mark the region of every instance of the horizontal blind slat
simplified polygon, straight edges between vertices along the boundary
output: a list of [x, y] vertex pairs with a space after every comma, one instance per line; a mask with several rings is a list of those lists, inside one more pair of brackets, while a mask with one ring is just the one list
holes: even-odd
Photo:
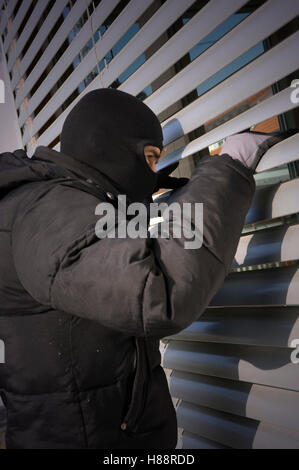
[[240, 239], [232, 266], [233, 268], [267, 263], [279, 261], [299, 260], [299, 225], [295, 225], [289, 227], [283, 226], [243, 236]]
[[160, 48], [130, 77], [122, 84], [120, 85], [119, 89], [127, 92], [135, 96], [156, 79], [180, 58], [188, 52], [218, 26], [246, 3], [244, 0], [226, 0], [225, 3], [217, 0], [211, 0], [173, 36]]
[[[96, 46], [97, 52], [97, 56], [93, 47], [68, 78], [62, 86], [55, 94], [35, 119], [33, 125], [34, 127], [33, 132], [37, 132], [40, 128], [76, 88], [86, 76], [97, 65], [97, 61], [103, 59], [105, 56], [144, 12], [153, 0], [132, 0], [125, 8], [120, 16], [119, 15], [105, 33], [101, 40], [97, 42]], [[51, 131], [50, 143], [60, 132], [56, 135], [53, 126], [62, 128], [64, 117], [87, 92], [102, 86], [102, 75], [96, 78], [91, 84], [93, 88], [90, 86], [86, 87], [77, 99], [72, 102], [65, 112], [61, 114], [55, 122], [46, 132]], [[50, 88], [50, 82], [48, 79], [42, 86], [42, 95], [38, 89], [36, 100], [33, 96], [33, 102], [29, 102], [29, 106], [37, 104]], [[103, 15], [104, 11], [101, 3], [96, 11], [97, 17], [97, 24], [93, 16], [93, 22], [99, 26], [100, 18], [102, 23], [105, 18]], [[53, 68], [53, 73], [61, 75], [64, 69], [64, 61], [62, 57], [54, 70]], [[24, 146], [29, 140], [29, 134], [27, 130], [23, 137]], [[107, 2], [106, 6], [111, 8], [111, 2]], [[83, 29], [81, 34], [86, 34], [87, 29]], [[80, 32], [77, 39], [80, 40]], [[23, 113], [22, 120], [26, 116]], [[89, 23], [86, 27], [90, 29]], [[68, 49], [65, 54], [68, 55]]]
[[240, 305], [238, 306], [253, 305], [259, 306], [266, 305], [299, 305], [299, 271], [296, 267], [277, 268], [273, 269], [249, 271], [229, 274], [224, 283], [212, 300], [210, 306], [217, 306]]
[[[290, 0], [286, 0], [283, 9], [281, 7], [281, 0], [270, 0], [259, 8], [240, 24], [213, 45], [179, 73], [178, 73], [150, 96], [145, 103], [152, 108], [158, 114], [193, 90], [227, 65], [232, 62], [261, 41], [268, 37], [286, 23], [290, 21], [299, 14], [299, 3]], [[160, 63], [153, 63], [151, 65], [160, 71]], [[198, 28], [201, 32], [201, 24], [193, 24], [194, 29]], [[201, 16], [199, 11], [199, 18], [198, 23], [200, 23]], [[268, 21], [270, 16], [272, 21]], [[127, 90], [126, 85], [123, 89]]]
[[177, 408], [178, 422], [179, 426], [195, 434], [234, 448], [245, 449], [276, 449], [299, 449], [299, 433], [298, 433], [287, 428], [275, 426], [267, 423], [255, 421], [248, 418], [242, 418], [231, 415], [228, 413], [221, 412], [202, 407], [196, 406], [183, 402]]
[[299, 133], [291, 137], [276, 145], [267, 151], [258, 165], [255, 171], [258, 173], [272, 169], [284, 164], [289, 163], [295, 161], [299, 159]]
[[[27, 113], [32, 113], [37, 107], [52, 88], [53, 84], [57, 82], [64, 72], [72, 63], [80, 51], [92, 36], [92, 34], [89, 21], [80, 29], [80, 30], [67, 49], [56, 63], [47, 77], [47, 80], [43, 82], [31, 98], [26, 109], [21, 112], [19, 120], [20, 125], [23, 125], [27, 117]], [[80, 2], [77, 6], [81, 5], [81, 9], [72, 9], [61, 28], [54, 37], [37, 65], [28, 77], [24, 86], [24, 93], [30, 90], [38, 77], [43, 71], [65, 38], [60, 33], [66, 29], [70, 31], [85, 11], [86, 6]], [[97, 8], [92, 17], [93, 24], [100, 26], [113, 10], [117, 4], [119, 0], [105, 0]], [[96, 65], [97, 59], [93, 48], [88, 55], [92, 55], [93, 59], [90, 66], [92, 67]], [[140, 6], [146, 8], [151, 0], [141, 0]], [[82, 67], [77, 67], [71, 76], [76, 76]], [[88, 69], [87, 58], [84, 62], [85, 68]], [[87, 73], [85, 69], [82, 74], [84, 79]], [[122, 29], [120, 26], [118, 34], [122, 35]], [[130, 26], [130, 23], [126, 23], [126, 28]], [[133, 23], [135, 16], [133, 15], [132, 20]], [[140, 11], [138, 8], [137, 15]]]
[[[16, 46], [14, 50], [14, 54], [11, 54], [9, 60], [8, 67], [10, 71], [16, 59], [21, 54], [22, 50], [30, 36], [40, 17], [42, 13], [46, 6], [44, 0], [39, 0], [34, 9], [23, 30], [21, 34], [17, 39]], [[14, 36], [23, 20], [30, 3], [33, 2], [28, 2], [27, 6], [24, 2], [21, 6], [17, 16], [13, 22], [13, 26]], [[13, 71], [13, 76], [15, 73], [18, 78], [18, 72], [16, 68]]]
[[222, 307], [218, 308], [214, 307], [209, 308], [200, 316], [199, 320], [194, 322], [190, 326], [179, 333], [165, 338], [173, 341], [181, 341], [213, 343], [222, 343], [268, 347], [283, 348], [291, 347], [292, 341], [299, 338], [299, 307]]
[[[21, 76], [23, 76], [37, 53], [40, 47], [48, 33], [56, 23], [57, 19], [62, 13], [67, 3], [67, 0], [62, 0], [55, 3], [52, 8], [43, 24], [39, 30], [34, 40], [31, 44], [29, 48], [26, 52], [20, 63], [19, 72]], [[19, 75], [15, 73], [12, 80], [12, 88], [16, 88], [15, 87], [19, 79]], [[21, 88], [21, 95], [23, 92]]]
[[[297, 52], [299, 37], [298, 31], [285, 40], [231, 76], [162, 123], [163, 127], [164, 146], [188, 133], [224, 112], [230, 108], [296, 70], [299, 65], [299, 57]], [[197, 145], [197, 152], [200, 144], [202, 149], [222, 138], [237, 132], [244, 126], [248, 126], [248, 119], [255, 119], [255, 124], [275, 115], [298, 106], [290, 100], [291, 89], [287, 88], [281, 92], [215, 129], [188, 145]], [[280, 67], [276, 67], [279, 60]], [[243, 117], [247, 117], [247, 122]]]
[[163, 353], [162, 364], [164, 368], [204, 375], [257, 384], [291, 390], [299, 392], [299, 375], [294, 372], [294, 368], [298, 365], [291, 363], [291, 354], [294, 349], [288, 348], [282, 348], [238, 345], [236, 344], [188, 342], [171, 340]]
[[184, 0], [184, 3], [180, 0], [168, 0], [145, 24], [136, 35], [133, 41], [127, 44], [113, 60], [109, 63], [109, 67], [103, 70], [102, 76], [103, 86], [107, 87], [123, 73], [128, 67], [132, 63], [153, 44], [155, 40], [171, 26], [171, 24], [175, 22], [194, 1], [195, 0]]
[[183, 372], [173, 371], [170, 377], [169, 382], [170, 390], [172, 397], [178, 397], [186, 402], [239, 416], [267, 422], [279, 426], [284, 426], [293, 430], [299, 433], [299, 412], [293, 412], [299, 409], [299, 393], [293, 391], [240, 382], [236, 380], [230, 380], [187, 373]]

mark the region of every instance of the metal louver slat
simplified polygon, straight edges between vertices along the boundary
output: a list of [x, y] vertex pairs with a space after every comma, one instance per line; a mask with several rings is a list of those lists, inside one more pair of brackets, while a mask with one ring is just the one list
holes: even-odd
[[241, 237], [237, 249], [232, 267], [241, 267], [279, 261], [286, 261], [299, 259], [299, 225], [295, 225], [293, 226], [282, 226], [248, 235]]
[[[297, 44], [299, 37], [299, 33], [295, 33], [277, 46], [223, 82], [214, 89], [202, 96], [164, 123], [163, 132], [165, 145], [189, 132], [226, 109], [261, 89], [295, 70], [299, 63], [297, 51]], [[189, 150], [198, 143], [199, 139], [205, 139], [202, 149], [226, 136], [250, 126], [252, 119], [256, 123], [296, 107], [296, 103], [290, 101], [290, 90], [287, 89], [258, 105], [213, 131], [200, 138], [188, 145]], [[54, 139], [60, 133], [64, 117], [76, 103], [75, 99], [72, 104], [38, 140], [38, 145], [46, 145]], [[96, 88], [99, 84], [92, 82], [91, 86], [86, 88], [80, 96]], [[164, 160], [166, 165], [175, 160], [172, 154]], [[277, 69], [277, 54], [281, 61], [281, 67]], [[223, 135], [219, 138], [218, 131], [224, 129]], [[234, 88], [234, 95], [227, 92]]]
[[[66, 116], [79, 100], [88, 92], [98, 88], [102, 82], [102, 76], [100, 80], [95, 80], [87, 87], [83, 91], [78, 98], [74, 100], [71, 104], [46, 131], [38, 140], [38, 145], [47, 145], [59, 135], [61, 131], [62, 125]], [[128, 20], [124, 23], [125, 18], [123, 12], [105, 34], [100, 44], [96, 44], [98, 59], [103, 58], [108, 51], [114, 46], [121, 37], [120, 32], [121, 31], [120, 24], [124, 24], [126, 28], [123, 34], [127, 29]], [[160, 27], [163, 19], [163, 30], [159, 30], [159, 34], [166, 30], [182, 13], [186, 9], [189, 2], [174, 2], [168, 0], [158, 11], [159, 23]], [[63, 87], [63, 93], [60, 98], [63, 102], [69, 95], [71, 90], [75, 88], [85, 76], [86, 72], [86, 61], [90, 57], [87, 55], [84, 61], [77, 67], [77, 73], [72, 82], [68, 79], [67, 86]], [[55, 106], [48, 106], [47, 111], [48, 117], [56, 111]], [[29, 138], [28, 132], [26, 132], [23, 139], [24, 144], [28, 142]], [[40, 124], [35, 119], [35, 131], [39, 128]], [[130, 48], [130, 43], [123, 49], [126, 50]], [[156, 22], [151, 21], [151, 24], [156, 27]], [[144, 49], [148, 47], [148, 43], [144, 43]], [[81, 64], [84, 69], [81, 76]], [[113, 61], [108, 65], [110, 70]], [[116, 56], [115, 61], [120, 56], [121, 53]], [[130, 16], [135, 14], [133, 9]], [[163, 13], [163, 18], [160, 18], [161, 12]], [[133, 5], [129, 3], [127, 8]], [[155, 40], [153, 35], [151, 41]], [[137, 50], [134, 45], [133, 50]], [[148, 38], [148, 32], [145, 37]], [[130, 59], [134, 60], [135, 56]]]
[[196, 435], [195, 434], [184, 431], [181, 437], [182, 447], [186, 449], [209, 449], [213, 450], [220, 449], [227, 449], [230, 447], [221, 445], [215, 442]]
[[232, 380], [236, 380], [289, 390], [299, 391], [299, 374], [295, 374], [294, 368], [298, 367], [290, 361], [292, 349], [288, 348], [263, 347], [228, 344], [175, 341], [170, 341], [165, 350], [162, 364], [165, 368], [179, 371], [218, 377]]
[[[36, 5], [33, 11], [20, 36], [18, 37], [15, 48], [13, 50], [14, 53], [10, 55], [8, 63], [8, 67], [10, 71], [16, 59], [21, 54], [22, 50], [30, 36], [39, 19], [41, 14], [46, 6], [44, 0], [39, 0]], [[30, 3], [28, 1], [27, 5], [23, 2], [13, 23], [13, 30], [15, 35], [24, 17]], [[13, 73], [17, 73], [16, 69]]]
[[[30, 30], [29, 28], [32, 24], [32, 14], [28, 22], [25, 26], [17, 42], [15, 47], [11, 53], [9, 50], [9, 55], [8, 68], [11, 72], [11, 69], [21, 51], [19, 41], [21, 41], [23, 45], [25, 44], [24, 40], [25, 36], [28, 40], [30, 34]], [[17, 15], [14, 19], [12, 26], [12, 36], [16, 36], [19, 28], [30, 6], [31, 2], [30, 0], [24, 0], [18, 11]], [[37, 11], [37, 7], [41, 8], [41, 0], [35, 8]], [[44, 7], [45, 5], [44, 1], [43, 3]]]
[[[7, 18], [10, 18], [17, 2], [17, 0], [12, 0], [7, 2], [4, 16], [6, 21], [5, 22], [7, 21]], [[3, 46], [5, 52], [6, 54], [13, 38], [13, 28], [12, 30], [13, 25], [11, 23], [11, 25], [8, 29], [8, 33], [5, 39]], [[28, 9], [30, 2], [30, 0], [24, 0], [24, 3]]]
[[3, 12], [2, 14], [1, 12], [0, 21], [0, 34], [2, 35], [6, 26], [6, 15], [4, 11]]
[[[178, 149], [168, 154], [157, 166], [159, 170], [181, 159], [189, 156], [204, 149], [214, 143], [228, 136], [239, 132], [276, 115], [290, 110], [296, 108], [296, 103], [291, 102], [290, 97], [293, 89], [288, 88], [248, 110], [244, 112], [236, 118], [232, 119], [227, 123], [220, 125], [215, 129], [194, 140], [185, 146]], [[298, 136], [297, 134], [271, 148], [265, 155], [256, 170], [258, 173], [277, 166], [281, 164], [293, 161], [298, 158]], [[267, 167], [264, 166], [265, 159]], [[277, 150], [274, 153], [276, 146]]]
[[[299, 203], [297, 195], [299, 190], [299, 177], [281, 184], [269, 185], [263, 188], [258, 188], [253, 198], [252, 203], [245, 220], [245, 225], [290, 215], [299, 212]], [[156, 202], [168, 201], [169, 193], [165, 193], [155, 198]], [[287, 248], [290, 252], [294, 251], [294, 256], [296, 256], [297, 251], [295, 246]], [[286, 256], [287, 251], [284, 251], [284, 256]], [[274, 247], [271, 247], [272, 252]]]
[[297, 392], [236, 381], [176, 371], [171, 376], [169, 382], [172, 397], [180, 397], [183, 401], [197, 405], [229, 413], [234, 415], [246, 417], [270, 423], [274, 425], [287, 427], [299, 433], [299, 410], [296, 414], [294, 411], [299, 409], [299, 395]]
[[263, 158], [256, 169], [256, 172], [262, 172], [276, 167], [299, 159], [299, 133], [270, 148]]
[[[7, 14], [9, 17], [11, 16], [16, 5], [18, 0], [8, 0], [8, 1], [6, 0], [7, 8]], [[29, 0], [23, 0], [25, 4], [26, 3], [29, 3]]]
[[[27, 112], [33, 112], [50, 90], [53, 84], [57, 82], [65, 70], [74, 60], [78, 53], [84, 46], [92, 36], [92, 33], [89, 22], [86, 22], [80, 30], [67, 49], [54, 66], [48, 76], [46, 81], [44, 81], [30, 100], [26, 111], [25, 110], [21, 113], [19, 121], [22, 126], [27, 116]], [[76, 23], [85, 11], [86, 7], [84, 3], [79, 2], [71, 11], [65, 20], [65, 22], [57, 32], [41, 58], [27, 79], [24, 87], [25, 93], [32, 87], [39, 75], [46, 67], [49, 62], [65, 39], [63, 32], [67, 27], [67, 30], [72, 30]], [[101, 25], [104, 21], [111, 13], [118, 3], [119, 0], [103, 0], [91, 17], [94, 25]], [[149, 0], [143, 0], [140, 4], [142, 9], [145, 3], [145, 8], [150, 4]], [[127, 20], [126, 29], [131, 25]], [[120, 35], [123, 29], [120, 26]], [[19, 102], [17, 94], [17, 103]], [[132, 21], [136, 18], [133, 16]], [[138, 8], [137, 15], [140, 10]], [[94, 60], [96, 63], [96, 56]]]
[[[32, 132], [36, 134], [43, 125], [57, 110], [62, 103], [64, 103], [69, 96], [86, 76], [87, 71], [91, 71], [97, 64], [98, 60], [102, 59], [107, 52], [111, 49], [128, 29], [148, 7], [152, 0], [134, 0], [127, 5], [126, 9], [120, 17], [111, 26], [105, 34], [102, 40], [98, 42], [96, 48], [100, 42], [100, 48], [97, 55], [93, 48], [79, 64], [74, 72], [69, 76], [64, 84], [57, 91], [38, 115], [34, 119]], [[47, 79], [43, 86], [42, 97], [48, 91], [51, 86]], [[56, 70], [62, 72], [64, 65], [62, 58]], [[29, 138], [28, 132], [25, 132], [23, 139], [24, 144], [28, 142]], [[91, 31], [87, 29], [85, 32], [87, 34], [86, 41], [91, 35]], [[102, 77], [97, 86], [97, 89], [102, 83]], [[39, 101], [41, 95], [37, 92]]]
[[[136, 96], [140, 92], [149, 84], [155, 80], [181, 57], [188, 52], [214, 29], [232, 14], [244, 5], [247, 2], [243, 0], [226, 0], [225, 3], [217, 0], [211, 0], [191, 19], [151, 57], [130, 77], [118, 88]], [[171, 83], [171, 80], [166, 83]]]
[[283, 308], [275, 306], [259, 307], [210, 307], [200, 316], [199, 321], [197, 321], [181, 332], [168, 338], [170, 341], [188, 341], [208, 343], [222, 343], [257, 346], [277, 348], [286, 348], [291, 346], [293, 340], [299, 339], [299, 307], [294, 307], [284, 306]]
[[34, 40], [31, 44], [29, 48], [26, 52], [20, 63], [19, 74], [14, 74], [12, 81], [12, 86], [14, 89], [19, 79], [19, 75], [24, 76], [27, 69], [40, 49], [40, 45], [44, 42], [44, 38], [47, 36], [47, 32], [49, 32], [55, 24], [57, 20], [62, 13], [67, 1], [63, 0], [62, 1], [56, 2], [53, 6], [46, 19], [39, 30]]
[[273, 269], [249, 271], [237, 273], [233, 273], [228, 276], [223, 285], [212, 300], [210, 305], [274, 305], [295, 305], [299, 304], [299, 269], [295, 267], [286, 267]]
[[[299, 65], [298, 48], [299, 32], [296, 32], [278, 45], [262, 55], [230, 77], [177, 113], [163, 123], [164, 144], [167, 145], [222, 113], [233, 106], [296, 70]], [[296, 107], [298, 105], [290, 100], [291, 90], [287, 89], [272, 97], [224, 124], [195, 141], [202, 143], [204, 148], [226, 136], [248, 127], [248, 122], [249, 117], [256, 123], [280, 113]], [[279, 55], [280, 67], [277, 67], [277, 59]], [[244, 120], [245, 115], [248, 121]], [[152, 108], [154, 112], [158, 111]]]
[[[17, 0], [12, 0], [10, 1], [6, 1], [6, 7], [1, 18], [0, 28], [0, 32], [1, 36], [4, 30], [7, 25], [7, 18], [10, 17], [13, 11], [16, 4]], [[12, 39], [12, 31], [13, 30], [9, 31], [6, 38], [5, 39], [5, 44], [8, 37], [8, 41], [9, 41], [6, 45], [7, 47], [9, 46]], [[30, 0], [23, 0], [22, 4], [23, 3], [22, 7], [24, 5], [26, 10], [28, 9], [30, 4]], [[6, 53], [7, 49], [7, 48], [4, 48]]]
[[[65, 30], [70, 31], [75, 25], [86, 8], [81, 2], [77, 2], [73, 7], [64, 21], [64, 22], [58, 30], [45, 50], [28, 76], [22, 89], [18, 90], [16, 96], [16, 107], [19, 107], [24, 96], [27, 96], [30, 91], [51, 60], [55, 55], [65, 40], [66, 39]], [[27, 112], [31, 114], [32, 110], [28, 106], [28, 110], [25, 114], [27, 119]], [[22, 126], [21, 120], [24, 110], [20, 116], [19, 122]], [[12, 83], [15, 83], [14, 76]], [[65, 6], [68, 1], [64, 1]], [[52, 79], [51, 78], [48, 74], [48, 79]], [[31, 99], [28, 104], [30, 106]], [[41, 44], [43, 41], [41, 38]], [[63, 6], [62, 2], [61, 6]]]
[[[270, 35], [284, 24], [291, 20], [299, 14], [299, 3], [290, 0], [286, 0], [282, 11], [281, 6], [281, 0], [270, 0], [243, 21], [230, 32], [212, 46], [195, 60], [156, 91], [146, 100], [146, 104], [156, 111], [156, 113], [160, 113], [172, 104], [189, 93], [217, 72], [247, 51], [252, 47]], [[153, 68], [160, 69], [160, 63], [153, 64]], [[199, 13], [199, 17], [198, 22], [206, 19]], [[266, 20], [271, 16], [271, 21]]]
[[196, 406], [183, 402], [177, 408], [178, 422], [179, 426], [195, 434], [231, 447], [242, 449], [246, 449], [250, 448], [257, 449], [299, 449], [299, 433], [298, 433], [287, 428], [275, 426], [268, 423], [258, 421], [247, 418], [242, 418], [227, 413], [213, 410], [203, 407]]
[[248, 224], [264, 220], [276, 218], [292, 214], [299, 212], [299, 202], [297, 197], [299, 189], [299, 177], [281, 184], [268, 186], [268, 187], [258, 189], [255, 194], [249, 211], [245, 220], [245, 224]]
[[184, 3], [180, 0], [168, 0], [148, 21], [136, 35], [133, 42], [129, 43], [111, 62], [108, 68], [103, 71], [101, 81], [102, 79], [103, 86], [107, 87], [127, 69], [129, 65], [150, 47], [158, 36], [162, 34], [186, 9], [194, 3], [194, 0], [184, 0]]

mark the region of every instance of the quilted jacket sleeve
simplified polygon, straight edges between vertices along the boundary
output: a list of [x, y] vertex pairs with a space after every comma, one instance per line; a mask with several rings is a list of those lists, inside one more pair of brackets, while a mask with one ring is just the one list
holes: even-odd
[[222, 284], [231, 266], [247, 212], [250, 206], [255, 187], [252, 171], [225, 155], [204, 158], [196, 168], [189, 182], [170, 196], [169, 202], [203, 203], [203, 245], [198, 249], [185, 249], [185, 237], [154, 238], [134, 239], [129, 238], [99, 239], [95, 233], [95, 208], [99, 201], [93, 196], [69, 187], [42, 185], [25, 200], [16, 218], [12, 233], [12, 250], [17, 274], [24, 288], [38, 302], [49, 307], [98, 322], [110, 328], [135, 336], [155, 336], [160, 338], [182, 330], [198, 318]]

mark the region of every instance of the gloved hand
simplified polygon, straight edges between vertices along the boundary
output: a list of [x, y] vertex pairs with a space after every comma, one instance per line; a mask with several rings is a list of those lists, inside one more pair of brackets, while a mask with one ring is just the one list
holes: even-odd
[[179, 178], [168, 176], [178, 167], [179, 163], [180, 162], [175, 162], [169, 166], [164, 168], [158, 172], [157, 173], [158, 179], [156, 187], [154, 189], [154, 193], [158, 191], [160, 189], [176, 189], [186, 184], [189, 180], [188, 178]]
[[221, 150], [220, 155], [227, 154], [232, 158], [240, 161], [245, 166], [254, 170], [256, 169], [262, 157], [271, 147], [289, 137], [297, 133], [298, 129], [292, 129], [282, 132], [265, 133], [250, 131], [247, 130], [243, 132], [227, 137], [226, 141]]

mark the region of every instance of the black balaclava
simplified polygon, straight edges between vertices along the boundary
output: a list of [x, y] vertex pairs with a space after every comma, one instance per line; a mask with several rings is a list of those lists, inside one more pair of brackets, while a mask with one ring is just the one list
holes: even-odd
[[145, 159], [144, 152], [144, 145], [152, 145], [163, 149], [163, 136], [160, 122], [151, 109], [138, 99], [127, 93], [118, 90], [105, 88], [92, 91], [86, 94], [75, 106], [65, 120], [61, 135], [61, 152], [76, 160], [97, 170], [109, 180], [121, 194], [126, 194], [132, 202], [141, 201], [152, 194], [157, 184], [157, 174], [150, 169]]

